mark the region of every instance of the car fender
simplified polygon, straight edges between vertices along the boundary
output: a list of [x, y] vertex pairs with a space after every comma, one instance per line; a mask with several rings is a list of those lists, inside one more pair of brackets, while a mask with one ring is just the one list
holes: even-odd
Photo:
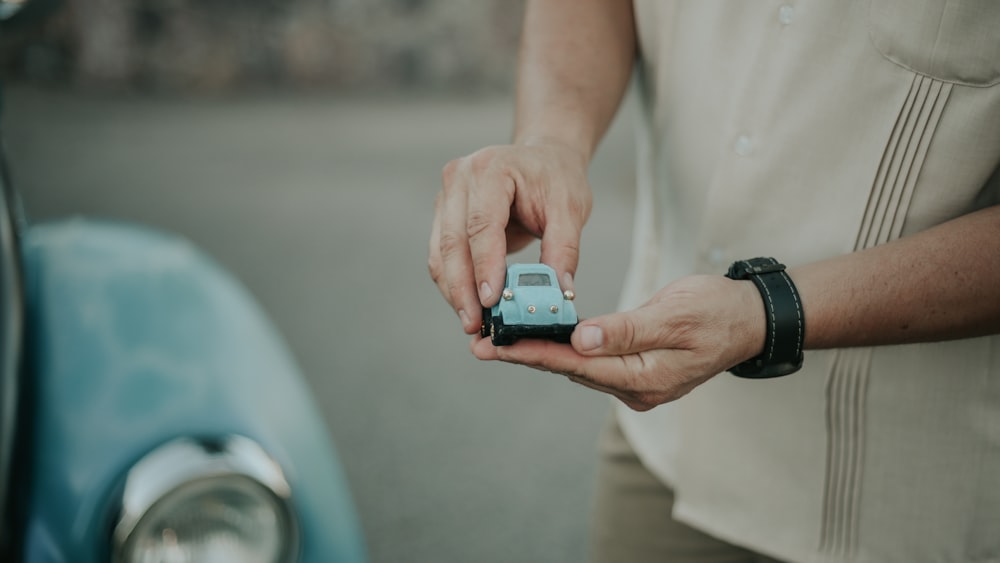
[[23, 249], [26, 275], [31, 444], [25, 473], [29, 475], [23, 554], [28, 562], [81, 563], [107, 561], [113, 509], [111, 498], [131, 465], [150, 450], [176, 437], [240, 434], [258, 442], [281, 466], [292, 491], [291, 500], [300, 529], [299, 561], [311, 563], [354, 562], [366, 559], [361, 530], [342, 470], [323, 423], [305, 382], [282, 341], [247, 291], [233, 278], [185, 240], [141, 227], [89, 220], [77, 219], [29, 227], [24, 234]]

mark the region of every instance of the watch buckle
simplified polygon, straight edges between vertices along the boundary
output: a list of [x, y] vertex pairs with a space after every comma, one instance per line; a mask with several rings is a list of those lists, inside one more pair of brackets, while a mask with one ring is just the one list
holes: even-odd
[[752, 265], [747, 271], [748, 274], [753, 275], [760, 275], [784, 271], [786, 267], [781, 263], [776, 262], [771, 264]]

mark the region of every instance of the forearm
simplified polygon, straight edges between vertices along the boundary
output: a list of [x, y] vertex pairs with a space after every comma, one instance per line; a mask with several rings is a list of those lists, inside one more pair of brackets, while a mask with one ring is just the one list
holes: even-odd
[[1000, 205], [944, 223], [929, 230], [867, 250], [793, 269], [790, 274], [800, 292], [805, 315], [807, 348], [826, 348], [894, 344], [944, 340], [1000, 333]]
[[569, 146], [588, 160], [611, 121], [625, 91], [631, 72], [635, 51], [635, 30], [630, 0], [536, 0], [528, 3], [523, 27], [518, 71], [517, 102], [514, 137], [515, 143], [528, 143], [542, 140], [553, 141]]

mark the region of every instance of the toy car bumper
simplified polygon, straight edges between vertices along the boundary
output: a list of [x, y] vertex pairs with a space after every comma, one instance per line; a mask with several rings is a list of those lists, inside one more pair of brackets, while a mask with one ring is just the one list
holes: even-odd
[[577, 324], [527, 325], [508, 325], [503, 323], [501, 318], [495, 317], [491, 318], [485, 317], [484, 321], [481, 336], [490, 337], [493, 346], [503, 346], [513, 344], [516, 340], [524, 338], [545, 339], [567, 344]]

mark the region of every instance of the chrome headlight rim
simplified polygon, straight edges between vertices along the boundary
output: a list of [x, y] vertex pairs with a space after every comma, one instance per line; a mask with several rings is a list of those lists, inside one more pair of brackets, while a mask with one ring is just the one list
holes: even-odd
[[126, 473], [116, 504], [110, 543], [112, 563], [126, 563], [129, 546], [145, 517], [155, 512], [160, 504], [185, 488], [197, 487], [208, 482], [226, 480], [229, 487], [236, 489], [239, 482], [250, 484], [266, 495], [287, 526], [281, 561], [294, 561], [299, 552], [299, 528], [291, 502], [291, 489], [279, 464], [256, 442], [244, 436], [234, 434], [215, 437], [179, 437], [164, 443], [140, 458]]

